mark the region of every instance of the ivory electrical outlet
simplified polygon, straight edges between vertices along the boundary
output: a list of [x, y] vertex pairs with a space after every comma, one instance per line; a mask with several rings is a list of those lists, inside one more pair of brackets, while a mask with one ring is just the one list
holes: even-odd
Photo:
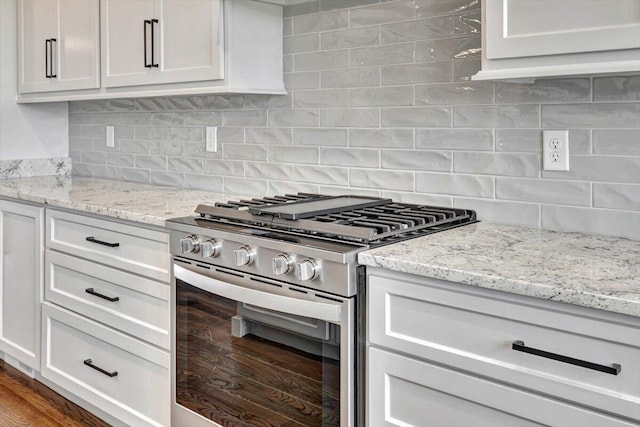
[[217, 152], [217, 126], [206, 126], [205, 133], [205, 152]]
[[543, 133], [543, 170], [558, 171], [569, 171], [569, 134], [568, 130], [545, 130]]

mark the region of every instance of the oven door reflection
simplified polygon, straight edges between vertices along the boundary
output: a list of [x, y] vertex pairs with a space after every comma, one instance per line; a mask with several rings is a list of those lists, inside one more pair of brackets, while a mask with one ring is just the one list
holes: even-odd
[[341, 326], [337, 323], [263, 307], [254, 300], [248, 302], [222, 296], [181, 280], [175, 280], [175, 395], [177, 404], [223, 426], [279, 426], [340, 427], [341, 413]]

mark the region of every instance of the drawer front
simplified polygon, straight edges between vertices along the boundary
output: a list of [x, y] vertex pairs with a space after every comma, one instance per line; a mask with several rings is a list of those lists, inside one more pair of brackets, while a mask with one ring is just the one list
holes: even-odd
[[76, 214], [47, 209], [47, 247], [53, 249], [92, 260], [168, 283], [170, 279], [170, 258], [168, 246], [168, 233]]
[[170, 422], [170, 395], [169, 354], [142, 342], [126, 336], [111, 329], [48, 303], [43, 303], [43, 346], [45, 350], [42, 375], [49, 380], [117, 418], [127, 425], [136, 426], [168, 426]]
[[[557, 308], [547, 309], [527, 303], [530, 298], [521, 297], [518, 301], [500, 299], [497, 292], [471, 292], [468, 286], [435, 280], [388, 277], [373, 275], [369, 277], [369, 336], [372, 343], [473, 372], [574, 401], [635, 419], [640, 419], [640, 324], [606, 322], [600, 319], [561, 312]], [[603, 365], [621, 364], [620, 375], [613, 375], [540, 356], [513, 350], [511, 345], [516, 341], [523, 341], [525, 345], [552, 353]]]
[[371, 347], [368, 351], [368, 380], [367, 425], [373, 427], [389, 426], [446, 427], [493, 426], [528, 427], [538, 426], [629, 427], [636, 425], [609, 416], [522, 390], [513, 388], [451, 369], [434, 365]]
[[46, 253], [46, 279], [45, 298], [64, 307], [169, 350], [169, 304], [170, 288], [167, 284], [138, 276], [68, 255], [49, 250]]

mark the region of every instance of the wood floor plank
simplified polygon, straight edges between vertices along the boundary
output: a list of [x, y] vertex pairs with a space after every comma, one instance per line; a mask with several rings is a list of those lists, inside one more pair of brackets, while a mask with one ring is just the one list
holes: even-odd
[[30, 378], [0, 360], [0, 426], [7, 427], [108, 427], [110, 425], [66, 399], [36, 380]]

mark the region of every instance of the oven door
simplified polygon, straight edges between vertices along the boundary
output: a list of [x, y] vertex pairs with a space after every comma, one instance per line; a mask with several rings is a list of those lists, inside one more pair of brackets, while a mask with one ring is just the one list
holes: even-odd
[[172, 427], [195, 427], [216, 425], [338, 427], [354, 426], [355, 402], [355, 315], [354, 300], [337, 297], [236, 271], [174, 259], [174, 272], [173, 367], [172, 387], [175, 400], [172, 409]]

